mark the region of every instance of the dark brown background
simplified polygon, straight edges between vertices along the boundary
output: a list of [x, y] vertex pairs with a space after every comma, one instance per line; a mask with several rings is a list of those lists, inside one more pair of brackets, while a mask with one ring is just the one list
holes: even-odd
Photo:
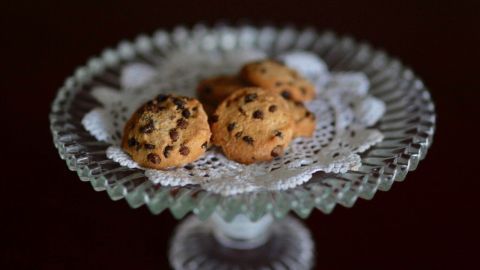
[[359, 200], [351, 210], [339, 206], [328, 217], [316, 210], [306, 222], [315, 237], [317, 252], [317, 269], [409, 269], [420, 267], [427, 269], [464, 268], [478, 264], [478, 207], [479, 179], [476, 175], [478, 143], [474, 141], [479, 114], [480, 8], [479, 4], [457, 1], [420, 1], [408, 3], [404, 1], [353, 1], [347, 4], [341, 1], [279, 2], [273, 1], [248, 3], [244, 1], [215, 2], [157, 1], [148, 2], [104, 1], [100, 3], [35, 1], [28, 2], [4, 1], [0, 3], [1, 50], [0, 69], [2, 124], [1, 132], [2, 152], [0, 245], [0, 269], [167, 269], [166, 248], [176, 222], [169, 213], [153, 216], [144, 208], [132, 211], [124, 201], [112, 202], [105, 193], [98, 193], [68, 170], [52, 145], [48, 120], [49, 106], [58, 88], [76, 67], [106, 47], [115, 45], [120, 39], [131, 38], [142, 32], [150, 33], [159, 28], [168, 28], [181, 23], [189, 25], [199, 21], [214, 22], [220, 19], [236, 20], [248, 17], [255, 22], [292, 23], [332, 29], [339, 33], [349, 33], [359, 39], [367, 40], [401, 59], [421, 76], [431, 91], [437, 106], [438, 126], [433, 147], [416, 172], [409, 174], [405, 182], [395, 184], [390, 192], [379, 192], [372, 201]]

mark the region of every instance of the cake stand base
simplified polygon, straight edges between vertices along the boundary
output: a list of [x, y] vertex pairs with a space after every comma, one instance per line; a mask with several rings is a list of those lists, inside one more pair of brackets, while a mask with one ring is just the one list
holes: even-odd
[[[294, 218], [289, 216], [282, 220], [273, 221], [271, 217], [255, 222], [245, 222], [244, 218], [240, 222], [235, 220], [231, 223], [222, 223], [214, 217], [204, 223], [194, 216], [190, 216], [179, 225], [172, 239], [169, 255], [169, 259], [173, 268], [178, 270], [201, 269], [236, 269], [240, 270], [247, 269], [293, 269], [298, 270], [309, 269], [313, 268], [314, 245], [309, 231], [303, 224]], [[232, 233], [245, 232], [251, 239], [231, 238]], [[259, 231], [260, 235], [255, 235], [252, 231]]]

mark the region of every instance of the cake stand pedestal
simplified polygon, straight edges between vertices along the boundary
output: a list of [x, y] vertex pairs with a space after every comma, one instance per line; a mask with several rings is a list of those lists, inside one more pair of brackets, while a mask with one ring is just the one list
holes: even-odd
[[174, 269], [278, 269], [312, 269], [314, 254], [314, 245], [309, 231], [303, 224], [293, 217], [289, 216], [281, 220], [274, 220], [271, 215], [267, 215], [255, 222], [250, 221], [246, 215], [238, 215], [231, 222], [227, 223], [218, 214], [214, 214], [206, 221], [200, 221], [196, 216], [190, 216], [179, 225], [172, 240], [169, 255], [170, 262]]

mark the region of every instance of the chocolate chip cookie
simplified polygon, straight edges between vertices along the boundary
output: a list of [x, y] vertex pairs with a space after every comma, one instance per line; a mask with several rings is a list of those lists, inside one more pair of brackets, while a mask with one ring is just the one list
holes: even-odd
[[196, 160], [205, 152], [210, 139], [211, 134], [208, 123], [207, 116], [201, 104], [196, 100], [191, 98], [171, 95], [164, 95], [162, 94], [145, 104], [136, 111], [126, 124], [124, 131], [122, 142], [122, 148], [140, 165], [144, 167], [159, 169], [163, 169], [180, 166]]
[[294, 101], [289, 100], [288, 102], [290, 109], [294, 122], [294, 137], [311, 137], [315, 131], [316, 123], [314, 114], [308, 110], [302, 102]]
[[261, 60], [263, 61], [258, 61], [247, 64], [241, 69], [240, 73], [241, 79], [252, 85], [257, 86], [276, 93], [281, 94], [284, 98], [302, 102], [312, 100], [315, 96], [315, 88], [313, 84], [303, 77], [297, 72], [278, 62], [273, 60]]
[[238, 76], [228, 75], [222, 75], [202, 80], [197, 87], [197, 96], [204, 106], [208, 114], [211, 115], [215, 109], [224, 99], [237, 90], [246, 86], [241, 80]]
[[244, 164], [248, 164], [260, 161], [267, 161], [281, 155], [292, 139], [294, 125], [288, 103], [279, 95], [256, 87], [248, 87], [236, 91], [222, 102], [210, 119], [212, 131], [212, 143], [220, 147], [228, 158]]

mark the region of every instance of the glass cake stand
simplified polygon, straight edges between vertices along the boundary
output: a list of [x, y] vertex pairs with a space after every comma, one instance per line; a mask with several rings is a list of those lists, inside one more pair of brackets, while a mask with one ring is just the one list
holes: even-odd
[[[247, 25], [230, 26], [224, 25], [209, 26], [197, 25], [191, 28], [178, 27], [169, 32], [160, 30], [151, 36], [141, 35], [133, 42], [122, 41], [116, 48], [106, 50], [98, 57], [90, 59], [86, 65], [78, 68], [60, 89], [51, 109], [50, 122], [55, 146], [71, 170], [76, 172], [82, 181], [90, 182], [96, 191], [106, 191], [112, 200], [125, 199], [133, 209], [145, 204], [154, 215], [168, 209], [176, 219], [183, 219], [188, 213], [193, 212], [178, 227], [171, 243], [169, 258], [174, 269], [309, 269], [313, 267], [314, 247], [309, 231], [298, 219], [292, 217], [291, 211], [301, 218], [307, 218], [314, 208], [328, 214], [338, 204], [350, 208], [358, 198], [371, 199], [377, 190], [388, 191], [395, 181], [403, 181], [409, 171], [415, 170], [420, 160], [424, 158], [431, 143], [435, 127], [435, 114], [430, 95], [419, 78], [408, 68], [382, 51], [373, 49], [368, 44], [355, 42], [351, 37], [339, 37], [330, 32], [319, 33], [312, 29], [277, 28], [270, 26], [255, 27]], [[236, 47], [261, 49], [272, 55], [291, 49], [307, 50], [318, 54], [333, 71], [361, 71], [367, 75], [371, 83], [370, 93], [385, 102], [387, 109], [385, 114], [376, 126], [384, 135], [384, 140], [362, 154], [362, 165], [358, 170], [340, 174], [317, 173], [306, 184], [282, 191], [253, 192], [230, 196], [224, 196], [206, 191], [198, 186], [162, 186], [149, 181], [141, 170], [123, 167], [106, 157], [107, 143], [98, 141], [85, 130], [81, 123], [82, 117], [100, 104], [89, 94], [93, 86], [103, 85], [118, 89], [120, 68], [127, 63], [140, 62], [156, 66], [172, 48], [187, 47], [195, 42], [200, 42], [204, 50], [228, 50]]]

